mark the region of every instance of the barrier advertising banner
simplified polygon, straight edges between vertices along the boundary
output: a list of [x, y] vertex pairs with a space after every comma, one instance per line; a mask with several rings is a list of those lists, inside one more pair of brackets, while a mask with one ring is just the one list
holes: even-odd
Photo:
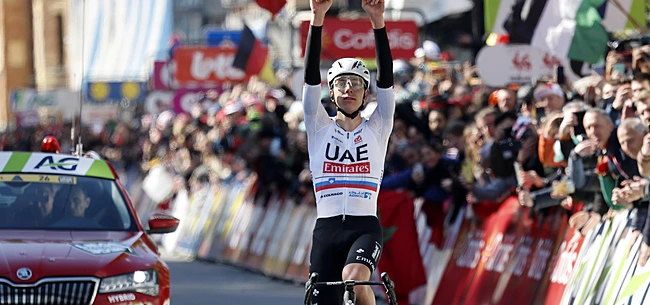
[[[569, 212], [561, 207], [550, 208], [542, 213], [531, 213], [530, 208], [520, 206], [515, 196], [496, 204], [492, 212], [478, 218], [473, 216], [474, 204], [463, 207], [455, 219], [445, 218], [441, 228], [432, 228], [427, 219], [426, 204], [423, 200], [411, 198], [407, 192], [381, 190], [378, 199], [378, 214], [384, 233], [384, 243], [378, 268], [371, 278], [379, 281], [379, 273], [387, 271], [395, 283], [399, 304], [435, 305], [440, 304], [490, 305], [523, 304], [541, 305], [562, 304], [636, 305], [647, 304], [650, 287], [650, 264], [640, 267], [638, 263], [642, 239], [638, 233], [630, 230], [635, 211], [622, 211], [604, 220], [584, 237], [568, 226]], [[297, 203], [278, 194], [256, 199], [252, 186], [256, 183], [253, 177], [246, 181], [224, 182], [206, 186], [195, 192], [180, 191], [171, 205], [171, 214], [181, 219], [181, 225], [175, 233], [165, 235], [161, 241], [164, 248], [171, 252], [201, 259], [224, 261], [262, 272], [267, 275], [304, 283], [308, 276], [312, 232], [316, 221], [316, 208], [305, 199]], [[150, 213], [157, 206], [143, 190], [131, 190], [138, 199], [137, 213]], [[432, 239], [434, 229], [443, 231], [442, 243]], [[374, 287], [375, 295], [384, 296], [382, 288]], [[141, 188], [144, 183], [141, 177], [134, 188]]]

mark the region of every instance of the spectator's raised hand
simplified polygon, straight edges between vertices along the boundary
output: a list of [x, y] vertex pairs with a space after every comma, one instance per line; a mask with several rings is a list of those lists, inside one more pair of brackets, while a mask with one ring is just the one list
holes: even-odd
[[533, 202], [532, 197], [529, 191], [525, 190], [522, 190], [518, 192], [518, 200], [521, 206], [530, 207], [532, 207], [534, 204], [534, 200]]
[[543, 135], [547, 138], [551, 138], [555, 136], [559, 131], [559, 129], [557, 121], [562, 120], [564, 115], [560, 112], [549, 115], [547, 118], [547, 123], [544, 128], [543, 131]]
[[644, 267], [646, 264], [650, 255], [650, 246], [649, 246], [644, 242], [642, 242], [641, 245], [640, 255], [639, 260], [638, 262], [639, 266]]
[[640, 70], [647, 73], [650, 66], [650, 45], [645, 45], [638, 48], [635, 48], [632, 52], [632, 68], [636, 70]]
[[522, 188], [526, 190], [529, 190], [534, 186], [538, 188], [542, 187], [544, 185], [544, 181], [538, 175], [535, 171], [532, 171], [524, 172], [522, 170], [521, 175], [523, 184]]
[[559, 130], [560, 137], [566, 138], [570, 136], [572, 136], [571, 135], [573, 131], [573, 127], [579, 125], [578, 119], [576, 115], [574, 114], [570, 114], [572, 115], [565, 115], [560, 125]]
[[630, 84], [625, 84], [620, 86], [617, 90], [615, 99], [612, 104], [612, 107], [617, 110], [618, 110], [622, 109], [626, 102], [627, 101], [632, 97], [631, 93], [632, 93]]
[[583, 157], [593, 156], [596, 152], [597, 148], [598, 145], [596, 141], [592, 140], [587, 140], [580, 142], [574, 149], [575, 153]]
[[411, 179], [417, 184], [423, 183], [425, 176], [422, 164], [417, 163], [413, 168], [411, 175]]
[[627, 198], [629, 197], [624, 189], [619, 188], [615, 188], [612, 192], [612, 197], [611, 199], [613, 204], [620, 206], [624, 206], [626, 207], [631, 204], [630, 203]]
[[646, 195], [645, 190], [649, 183], [648, 179], [643, 178], [636, 176], [631, 180], [627, 180], [622, 182], [623, 190], [621, 194], [625, 199], [629, 203], [633, 202], [642, 198]]
[[444, 179], [441, 181], [441, 185], [444, 190], [449, 193], [451, 193], [452, 189], [453, 180], [451, 179]]

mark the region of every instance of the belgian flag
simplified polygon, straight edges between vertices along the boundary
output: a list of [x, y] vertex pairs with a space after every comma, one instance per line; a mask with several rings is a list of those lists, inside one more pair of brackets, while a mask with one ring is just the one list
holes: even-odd
[[257, 75], [262, 80], [273, 85], [277, 83], [272, 67], [272, 63], [269, 57], [269, 51], [268, 47], [255, 37], [249, 26], [244, 25], [244, 28], [239, 42], [238, 49], [233, 62], [233, 67], [243, 70], [248, 76], [253, 75]]

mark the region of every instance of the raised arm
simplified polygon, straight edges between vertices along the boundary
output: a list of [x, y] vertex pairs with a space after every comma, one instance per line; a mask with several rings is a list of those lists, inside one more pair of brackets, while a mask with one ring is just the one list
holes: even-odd
[[305, 127], [308, 135], [313, 135], [309, 137], [309, 142], [318, 138], [312, 136], [323, 130], [329, 122], [329, 117], [321, 103], [321, 85], [320, 64], [322, 37], [322, 28], [326, 13], [332, 5], [332, 0], [310, 0], [311, 9], [312, 15], [305, 50], [305, 70], [302, 103], [303, 102], [304, 117]]
[[375, 43], [377, 66], [377, 88], [387, 89], [392, 87], [394, 82], [393, 76], [392, 57], [384, 19], [384, 0], [362, 0], [363, 2], [362, 6], [369, 16], [373, 28], [375, 39]]
[[[395, 101], [393, 87], [394, 80], [393, 77], [393, 61], [386, 29], [384, 18], [384, 0], [363, 0], [362, 6], [369, 16], [373, 28], [375, 39], [375, 43], [377, 67], [377, 107], [370, 119], [372, 121], [379, 121], [382, 129], [382, 137], [386, 137], [392, 129], [392, 124], [395, 111]], [[373, 125], [377, 124], [373, 122]]]
[[310, 4], [312, 13], [311, 17], [310, 26], [306, 42], [305, 55], [305, 73], [304, 80], [307, 85], [311, 85], [313, 86], [321, 84], [320, 69], [320, 62], [322, 38], [322, 28], [326, 13], [331, 6], [333, 0], [311, 0]]

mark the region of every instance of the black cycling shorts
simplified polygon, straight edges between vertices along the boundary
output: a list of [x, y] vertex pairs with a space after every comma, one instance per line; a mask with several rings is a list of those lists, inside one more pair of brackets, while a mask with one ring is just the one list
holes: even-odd
[[[368, 267], [372, 274], [375, 270], [380, 258], [383, 245], [383, 238], [381, 226], [378, 218], [373, 216], [352, 216], [346, 215], [344, 222], [341, 216], [326, 218], [318, 218], [313, 233], [313, 242], [310, 257], [310, 273], [319, 272], [318, 282], [333, 281], [341, 281], [343, 268], [347, 265], [353, 263], [360, 263]], [[320, 286], [315, 289], [312, 298], [312, 304], [325, 305], [341, 305], [343, 300], [344, 286]]]

